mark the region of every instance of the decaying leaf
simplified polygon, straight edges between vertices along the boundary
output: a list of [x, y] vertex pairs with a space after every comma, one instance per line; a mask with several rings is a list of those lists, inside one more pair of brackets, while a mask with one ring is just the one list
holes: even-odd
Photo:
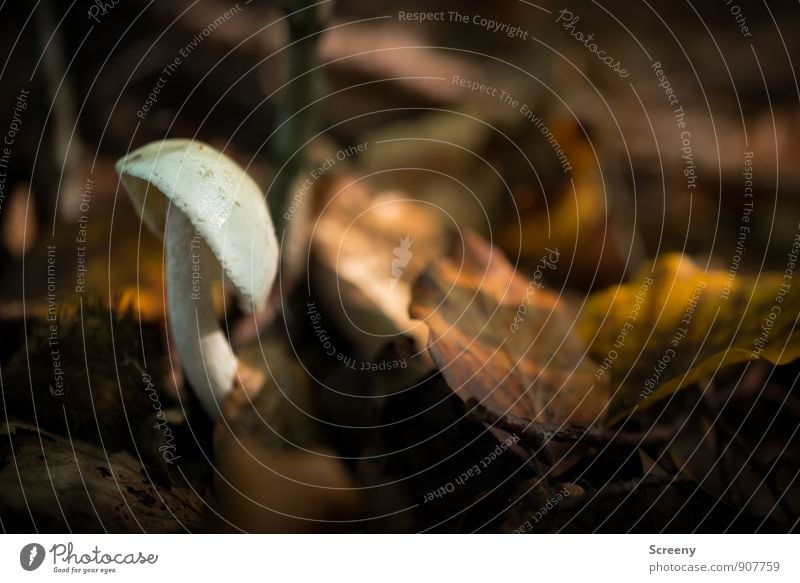
[[431, 206], [395, 193], [373, 194], [357, 182], [342, 181], [335, 196], [322, 212], [313, 234], [312, 248], [320, 265], [315, 293], [325, 302], [326, 312], [337, 318], [342, 329], [359, 348], [364, 359], [373, 360], [394, 337], [404, 335], [414, 339], [420, 349], [426, 345], [427, 327], [410, 319], [407, 311], [411, 296], [410, 284], [430, 261], [444, 252], [447, 234], [436, 211]]
[[580, 316], [579, 331], [589, 344], [592, 357], [600, 363], [599, 376], [604, 379], [610, 376], [616, 389], [611, 402], [607, 422], [612, 423], [638, 408], [644, 408], [703, 378], [712, 376], [723, 366], [761, 358], [776, 364], [784, 364], [800, 357], [800, 332], [797, 328], [797, 319], [800, 312], [800, 294], [792, 283], [791, 269], [785, 273], [765, 273], [755, 276], [732, 275], [727, 271], [704, 271], [689, 258], [678, 253], [662, 256], [653, 266], [645, 266], [630, 283], [592, 294]]
[[540, 281], [527, 282], [509, 263], [498, 250], [474, 234], [466, 234], [463, 250], [454, 257], [439, 260], [430, 266], [415, 284], [411, 312], [413, 316], [424, 320], [430, 330], [429, 351], [451, 389], [463, 399], [485, 399], [495, 407], [521, 418], [540, 423], [569, 423], [590, 425], [600, 418], [608, 398], [607, 379], [595, 380], [597, 365], [585, 356], [585, 346], [572, 330], [574, 318], [563, 299], [537, 285]]
[[13, 421], [0, 425], [0, 511], [5, 521], [12, 522], [27, 530], [66, 532], [134, 532], [162, 533], [192, 531], [202, 526], [202, 500], [188, 489], [161, 486], [151, 479], [140, 463], [127, 453], [110, 454], [97, 447], [75, 439], [68, 439], [42, 431], [31, 425]]

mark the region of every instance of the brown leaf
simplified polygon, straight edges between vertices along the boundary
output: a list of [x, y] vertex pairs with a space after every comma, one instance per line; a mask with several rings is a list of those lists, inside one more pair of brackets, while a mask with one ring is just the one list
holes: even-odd
[[312, 248], [320, 265], [315, 292], [325, 304], [326, 312], [337, 318], [343, 331], [359, 347], [363, 358], [372, 360], [393, 337], [403, 335], [414, 339], [420, 349], [425, 346], [427, 334], [426, 328], [408, 317], [408, 307], [411, 297], [410, 286], [429, 261], [443, 253], [447, 238], [446, 233], [437, 213], [427, 204], [407, 198], [397, 193], [384, 193], [376, 195], [356, 182], [341, 181], [336, 196], [323, 211], [314, 229]]
[[519, 417], [539, 423], [572, 423], [588, 425], [598, 420], [608, 399], [608, 384], [595, 381], [594, 374], [597, 365], [587, 358], [585, 346], [573, 331], [574, 315], [559, 296], [529, 283], [509, 263], [498, 250], [477, 236], [469, 233], [465, 236], [464, 249], [454, 257], [437, 261], [426, 270], [415, 285], [411, 310], [413, 316], [424, 320], [430, 330], [429, 351], [451, 389], [463, 399], [476, 398]]

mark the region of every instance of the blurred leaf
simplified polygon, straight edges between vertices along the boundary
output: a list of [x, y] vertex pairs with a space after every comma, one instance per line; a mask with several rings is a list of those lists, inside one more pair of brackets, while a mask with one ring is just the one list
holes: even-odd
[[[500, 236], [500, 245], [512, 256], [519, 256], [523, 261], [536, 262], [548, 247], [558, 249], [564, 257], [565, 268], [562, 277], [585, 288], [595, 285], [619, 281], [625, 270], [625, 259], [619, 250], [630, 246], [630, 233], [623, 231], [618, 211], [614, 212], [614, 197], [619, 194], [609, 192], [611, 171], [607, 170], [602, 175], [594, 146], [581, 135], [579, 125], [555, 119], [551, 121], [553, 133], [564, 151], [571, 170], [565, 174], [560, 164], [543, 177], [550, 182], [544, 185], [544, 194], [537, 188], [528, 187], [515, 189], [515, 199], [520, 208], [520, 218], [509, 223]], [[533, 150], [531, 155], [552, 157], [557, 161], [548, 142], [535, 144], [544, 150]]]
[[580, 316], [579, 330], [590, 346], [591, 357], [604, 364], [601, 376], [610, 376], [617, 388], [610, 405], [608, 422], [612, 423], [636, 409], [642, 409], [705, 377], [711, 377], [723, 366], [760, 358], [776, 364], [784, 364], [800, 357], [800, 332], [797, 328], [797, 319], [800, 312], [800, 295], [783, 273], [764, 273], [757, 276], [737, 276], [730, 280], [728, 271], [703, 271], [689, 258], [680, 254], [669, 254], [662, 257], [652, 266], [645, 266], [630, 283], [592, 294]]
[[475, 398], [518, 417], [538, 423], [571, 423], [589, 425], [597, 421], [607, 403], [608, 388], [606, 379], [595, 382], [594, 372], [598, 366], [585, 356], [586, 347], [572, 329], [574, 317], [564, 300], [552, 293], [529, 283], [519, 275], [498, 250], [477, 236], [469, 233], [465, 236], [464, 249], [454, 257], [437, 261], [424, 272], [414, 287], [411, 314], [425, 321], [430, 329], [428, 349], [451, 389], [463, 399]]
[[317, 272], [320, 283], [313, 290], [325, 304], [326, 312], [337, 318], [341, 328], [351, 341], [358, 346], [363, 357], [372, 361], [393, 337], [403, 335], [413, 338], [421, 349], [426, 345], [426, 327], [408, 317], [408, 307], [411, 297], [410, 285], [429, 262], [444, 252], [447, 234], [438, 214], [428, 204], [407, 198], [397, 193], [385, 193], [374, 195], [357, 182], [343, 182], [337, 195], [323, 211], [314, 230], [312, 248], [320, 265]]
[[363, 174], [365, 183], [377, 191], [400, 190], [429, 205], [452, 227], [485, 229], [487, 222], [493, 220], [499, 204], [507, 195], [501, 174], [503, 170], [498, 161], [508, 156], [515, 160], [514, 153], [504, 150], [496, 144], [497, 132], [490, 121], [475, 117], [475, 112], [470, 110], [431, 110], [419, 116], [372, 128], [362, 139], [370, 146], [359, 156], [358, 167]]

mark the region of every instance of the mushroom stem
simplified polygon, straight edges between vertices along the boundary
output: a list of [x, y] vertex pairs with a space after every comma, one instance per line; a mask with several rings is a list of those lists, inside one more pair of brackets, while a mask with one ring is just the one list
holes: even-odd
[[169, 211], [165, 233], [167, 293], [168, 314], [173, 338], [186, 375], [207, 413], [214, 419], [220, 415], [220, 403], [232, 390], [237, 368], [237, 359], [215, 316], [212, 293], [213, 282], [218, 273], [214, 260], [189, 219], [183, 212], [172, 206]]

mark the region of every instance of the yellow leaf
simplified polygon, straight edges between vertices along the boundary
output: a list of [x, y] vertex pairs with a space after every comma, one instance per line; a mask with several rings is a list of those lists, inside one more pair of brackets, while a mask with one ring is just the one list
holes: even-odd
[[669, 254], [658, 259], [654, 266], [646, 265], [630, 283], [591, 295], [580, 317], [578, 330], [590, 346], [590, 354], [600, 365], [598, 377], [610, 376], [615, 389], [606, 423], [613, 423], [636, 409], [642, 409], [701, 379], [713, 376], [721, 367], [750, 360], [764, 359], [776, 364], [783, 364], [800, 357], [800, 333], [796, 329], [800, 306], [800, 294], [793, 284], [793, 262], [784, 273], [764, 273], [752, 276], [738, 275], [736, 269], [704, 271], [689, 258], [680, 254]]

